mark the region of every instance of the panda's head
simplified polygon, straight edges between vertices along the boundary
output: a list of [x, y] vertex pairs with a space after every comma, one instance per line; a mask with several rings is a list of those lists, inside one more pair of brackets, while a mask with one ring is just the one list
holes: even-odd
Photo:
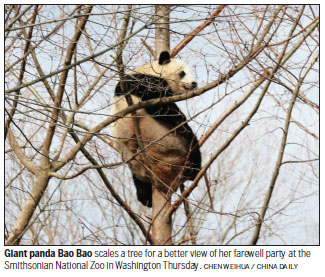
[[159, 56], [158, 60], [140, 67], [136, 69], [134, 73], [138, 73], [145, 74], [162, 78], [166, 80], [171, 89], [174, 94], [179, 94], [197, 87], [197, 83], [192, 74], [189, 68], [185, 63], [180, 60], [171, 58], [169, 52], [163, 51]]

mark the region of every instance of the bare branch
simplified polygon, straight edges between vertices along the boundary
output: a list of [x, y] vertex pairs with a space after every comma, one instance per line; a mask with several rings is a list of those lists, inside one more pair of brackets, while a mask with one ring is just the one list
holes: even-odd
[[175, 57], [179, 51], [181, 51], [194, 37], [206, 27], [211, 24], [224, 8], [227, 5], [221, 5], [211, 14], [210, 18], [201, 24], [193, 31], [180, 43], [174, 48], [171, 54], [171, 57]]
[[12, 149], [14, 149], [13, 150], [17, 157], [24, 166], [25, 167], [31, 172], [35, 174], [37, 173], [39, 169], [37, 165], [27, 158], [25, 154], [22, 152], [21, 148], [18, 144], [10, 128], [8, 130], [8, 137], [7, 137]]
[[[318, 54], [312, 61], [298, 81], [294, 91], [292, 95], [288, 109], [284, 127], [282, 139], [279, 151], [277, 160], [272, 176], [268, 190], [265, 196], [264, 201], [254, 233], [251, 241], [251, 245], [256, 245], [258, 241], [262, 225], [264, 221], [265, 215], [268, 208], [279, 173], [286, 145], [288, 133], [291, 117], [292, 112], [298, 93], [303, 82], [305, 78], [311, 69], [314, 64], [318, 59]], [[288, 59], [284, 59], [281, 61], [285, 61]], [[289, 53], [293, 53], [290, 50]]]
[[141, 40], [142, 42], [149, 51], [154, 58], [156, 61], [157, 59], [157, 58], [152, 48], [146, 43], [144, 39], [141, 38]]

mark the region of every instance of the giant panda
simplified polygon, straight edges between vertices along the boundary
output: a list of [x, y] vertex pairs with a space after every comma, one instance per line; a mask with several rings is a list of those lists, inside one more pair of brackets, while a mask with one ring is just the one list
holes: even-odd
[[[111, 132], [115, 147], [122, 156], [123, 161], [128, 162], [133, 177], [138, 199], [142, 204], [148, 207], [152, 207], [152, 176], [157, 180], [153, 183], [164, 192], [174, 192], [186, 180], [193, 180], [201, 167], [201, 155], [197, 138], [188, 124], [185, 116], [175, 103], [167, 103], [137, 110], [136, 114], [142, 142], [144, 148], [141, 153], [137, 155], [139, 148], [133, 119], [131, 113], [114, 122], [111, 127]], [[188, 66], [180, 60], [171, 58], [169, 52], [163, 51], [159, 56], [158, 60], [142, 66], [127, 74], [123, 81], [125, 85], [126, 91], [122, 91], [121, 82], [117, 84], [111, 111], [112, 115], [128, 107], [124, 93], [130, 94], [134, 104], [143, 101], [156, 98], [166, 97], [182, 93], [197, 87], [197, 82], [193, 77]]]

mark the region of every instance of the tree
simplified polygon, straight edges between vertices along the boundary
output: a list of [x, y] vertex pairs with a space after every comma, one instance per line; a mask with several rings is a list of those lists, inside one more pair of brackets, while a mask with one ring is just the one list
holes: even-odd
[[[148, 6], [136, 5], [120, 6], [90, 5], [86, 6], [6, 5], [5, 14], [5, 216], [6, 244], [258, 244], [319, 244], [318, 226], [319, 160], [319, 7], [314, 5], [254, 6]], [[166, 207], [164, 221], [156, 220], [160, 207], [153, 208], [153, 215], [137, 202], [127, 165], [122, 162], [111, 141], [109, 125], [119, 118], [142, 107], [176, 101], [197, 134], [203, 158], [203, 167], [193, 182], [187, 182], [181, 190], [173, 194], [170, 202]], [[116, 83], [126, 72], [153, 59], [163, 49], [169, 49], [173, 55], [187, 61], [194, 70], [200, 84], [199, 88], [185, 94], [133, 104], [119, 114], [113, 115], [109, 112]]]

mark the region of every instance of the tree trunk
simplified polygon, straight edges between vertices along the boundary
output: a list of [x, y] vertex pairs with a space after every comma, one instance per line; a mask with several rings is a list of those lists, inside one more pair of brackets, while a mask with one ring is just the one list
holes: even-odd
[[[171, 205], [170, 200], [170, 194], [167, 194], [157, 189], [155, 185], [156, 181], [153, 177], [152, 184], [153, 182], [152, 197], [152, 219], [153, 217], [152, 226], [152, 238], [155, 245], [169, 245], [173, 243], [171, 238], [172, 234], [171, 215], [167, 212]], [[155, 35], [155, 55], [158, 59], [160, 53], [163, 51], [170, 51], [169, 23], [169, 11], [170, 9], [168, 5], [157, 5], [156, 8], [156, 15], [159, 19], [156, 24]]]
[[49, 181], [49, 177], [46, 171], [36, 176], [35, 184], [31, 192], [29, 197], [25, 203], [19, 216], [8, 238], [5, 243], [7, 245], [19, 245], [22, 237], [28, 227], [29, 224], [35, 210], [39, 203], [41, 198], [42, 198], [43, 194], [47, 187]]
[[160, 53], [163, 51], [170, 51], [170, 46], [169, 25], [169, 17], [170, 7], [167, 5], [157, 5], [156, 8], [155, 12], [157, 17], [160, 18], [156, 21], [155, 36], [155, 54], [158, 59]]

